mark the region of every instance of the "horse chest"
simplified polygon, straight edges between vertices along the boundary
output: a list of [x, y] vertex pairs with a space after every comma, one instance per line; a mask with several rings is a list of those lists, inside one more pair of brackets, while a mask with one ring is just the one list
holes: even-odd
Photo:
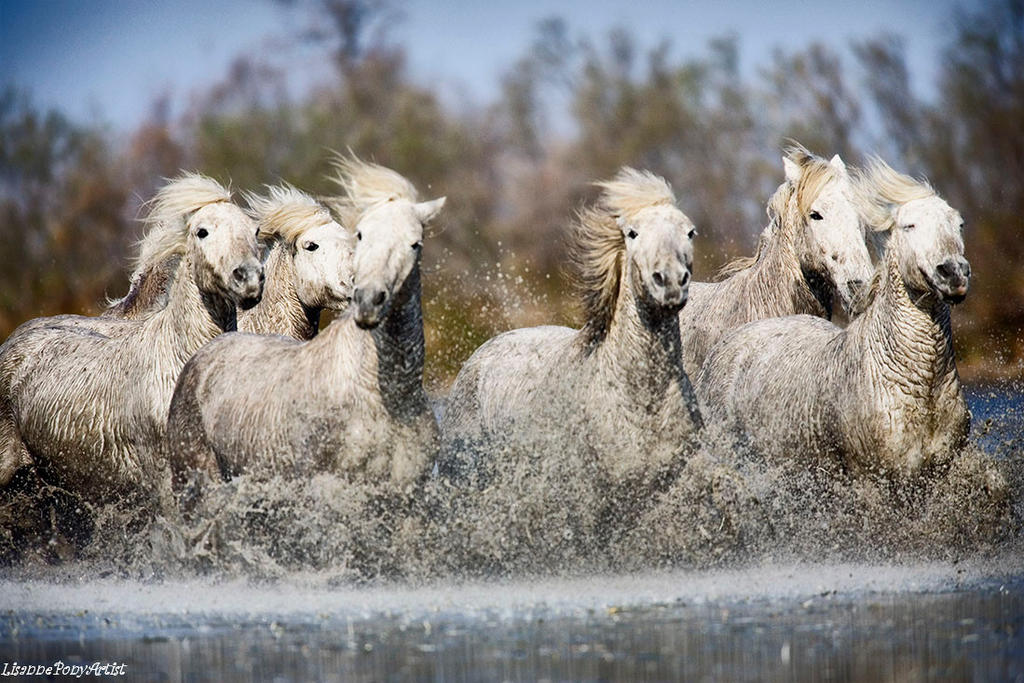
[[631, 476], [632, 471], [649, 469], [665, 464], [672, 459], [692, 431], [688, 413], [681, 400], [674, 399], [680, 391], [670, 382], [660, 391], [652, 393], [643, 391], [631, 392], [616, 391], [597, 396], [587, 405], [585, 431], [602, 467], [614, 480]]
[[859, 459], [865, 465], [912, 473], [936, 458], [950, 453], [966, 433], [966, 406], [957, 386], [946, 383], [936, 386], [930, 384], [909, 386], [899, 383], [891, 383], [876, 394], [877, 398], [863, 422], [869, 426], [871, 438], [865, 439]]

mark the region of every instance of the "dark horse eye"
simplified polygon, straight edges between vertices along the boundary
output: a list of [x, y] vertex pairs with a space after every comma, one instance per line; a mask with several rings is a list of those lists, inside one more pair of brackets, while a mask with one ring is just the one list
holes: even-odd
[[208, 232], [207, 229], [203, 228], [199, 228], [196, 233], [196, 236], [200, 239], [202, 239], [208, 236]]
[[358, 233], [357, 231], [357, 240], [361, 240], [362, 239], [362, 235], [360, 230]]
[[688, 233], [688, 239], [692, 239], [696, 236], [697, 232], [695, 229], [691, 229]]
[[630, 230], [627, 235], [630, 239], [634, 239], [638, 236], [635, 230]]
[[815, 211], [811, 211], [809, 215], [811, 219], [816, 220], [822, 220], [823, 218], [821, 214], [819, 212]]
[[306, 244], [304, 248], [308, 251], [312, 252], [317, 250], [319, 245], [318, 244], [314, 242], [309, 242], [311, 243]]
[[412, 245], [413, 249], [419, 251], [422, 247], [422, 242], [417, 242]]

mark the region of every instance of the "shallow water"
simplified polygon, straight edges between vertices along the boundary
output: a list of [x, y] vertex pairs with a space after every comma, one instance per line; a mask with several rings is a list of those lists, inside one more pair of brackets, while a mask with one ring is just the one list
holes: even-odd
[[892, 680], [961, 679], [1016, 680], [1024, 675], [1024, 585], [1017, 557], [992, 558], [984, 567], [937, 563], [906, 566], [854, 565], [806, 565], [695, 573], [649, 573], [632, 576], [326, 590], [292, 581], [273, 585], [103, 581], [54, 585], [29, 582], [2, 585], [6, 609], [0, 620], [0, 660], [25, 664], [96, 661], [125, 663], [132, 680], [382, 680], [395, 678], [553, 680], [723, 678], [745, 680], [780, 678]]
[[422, 508], [324, 476], [298, 486], [242, 478], [215, 494], [196, 522], [140, 521], [118, 509], [100, 510], [93, 541], [73, 560], [53, 563], [55, 555], [29, 555], [0, 571], [0, 674], [4, 664], [123, 662], [131, 680], [590, 679], [951, 679], [1024, 680], [1024, 536], [1021, 532], [1021, 392], [1011, 386], [971, 390], [968, 396], [974, 418], [971, 454], [924, 493], [893, 492], [889, 486], [837, 486], [769, 469], [743, 468], [724, 454], [694, 458], [684, 486], [672, 487], [627, 531], [596, 544], [577, 523], [573, 506], [593, 504], [593, 491], [551, 497], [542, 482], [511, 477], [512, 492], [471, 490], [449, 498], [436, 485]]

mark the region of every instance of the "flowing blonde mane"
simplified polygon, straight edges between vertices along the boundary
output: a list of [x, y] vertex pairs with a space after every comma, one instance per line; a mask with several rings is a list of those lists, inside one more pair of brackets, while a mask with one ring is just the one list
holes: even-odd
[[622, 261], [625, 250], [625, 242], [617, 221], [619, 217], [634, 218], [644, 209], [656, 206], [676, 204], [674, 194], [666, 181], [652, 173], [625, 167], [611, 180], [595, 183], [603, 191], [595, 205], [580, 210], [569, 237], [568, 261], [571, 267], [570, 275], [581, 298], [585, 318], [584, 333], [588, 343], [595, 344], [603, 340], [614, 316], [622, 277]]
[[894, 206], [904, 204], [911, 201], [935, 196], [936, 192], [926, 180], [914, 178], [896, 171], [880, 158], [871, 156], [865, 168], [858, 171], [855, 176], [856, 197], [862, 214], [873, 232], [889, 232], [894, 226], [895, 217]]
[[144, 222], [148, 230], [140, 242], [132, 278], [133, 282], [144, 273], [173, 257], [179, 257], [184, 254], [187, 239], [186, 220], [187, 215], [208, 205], [223, 202], [231, 202], [231, 192], [215, 180], [193, 172], [185, 172], [162, 187], [148, 204], [149, 210]]
[[414, 203], [418, 201], [418, 194], [411, 182], [397, 172], [374, 163], [362, 161], [351, 153], [347, 155], [336, 154], [332, 163], [338, 175], [329, 177], [340, 186], [343, 192], [343, 196], [334, 200], [332, 206], [342, 219], [342, 225], [354, 226], [366, 211], [382, 202], [404, 199]]
[[294, 244], [303, 233], [332, 221], [330, 212], [312, 197], [288, 184], [277, 186], [267, 186], [267, 196], [247, 192], [243, 195], [251, 210], [251, 214], [258, 223], [260, 240], [267, 241], [279, 238], [289, 244]]
[[812, 204], [827, 184], [835, 180], [840, 171], [827, 160], [818, 157], [799, 144], [793, 144], [785, 149], [785, 157], [801, 168], [801, 176], [796, 183], [788, 181], [781, 184], [769, 201], [766, 209], [769, 220], [769, 225], [760, 237], [756, 254], [752, 257], [739, 257], [725, 264], [716, 275], [716, 280], [723, 280], [754, 265], [758, 260], [773, 237], [795, 234], [796, 230], [804, 225], [804, 217], [810, 212]]

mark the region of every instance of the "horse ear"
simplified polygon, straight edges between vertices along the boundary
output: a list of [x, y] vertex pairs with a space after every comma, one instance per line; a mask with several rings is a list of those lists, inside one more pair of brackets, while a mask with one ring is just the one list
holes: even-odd
[[835, 168], [839, 170], [846, 171], [846, 166], [839, 154], [835, 154], [830, 161], [830, 164]]
[[426, 224], [438, 214], [446, 202], [446, 197], [443, 196], [437, 199], [429, 201], [417, 203], [413, 207], [417, 217], [422, 224]]
[[784, 156], [782, 159], [783, 163], [786, 181], [795, 182], [799, 180], [802, 174], [802, 171], [800, 166], [789, 158]]

